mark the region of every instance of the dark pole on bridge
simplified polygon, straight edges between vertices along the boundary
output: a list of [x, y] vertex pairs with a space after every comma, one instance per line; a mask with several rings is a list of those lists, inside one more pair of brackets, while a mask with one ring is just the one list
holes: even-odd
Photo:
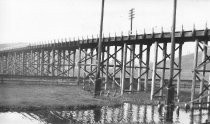
[[173, 83], [174, 66], [174, 62], [175, 50], [175, 34], [176, 18], [176, 14], [177, 0], [174, 0], [173, 7], [173, 18], [172, 23], [171, 40], [171, 53], [170, 66], [170, 70], [169, 81], [167, 87], [167, 91], [166, 108], [166, 121], [172, 122], [173, 121], [173, 117], [174, 101], [174, 95], [175, 89]]
[[98, 49], [98, 54], [97, 67], [96, 78], [95, 82], [94, 95], [95, 96], [99, 95], [101, 89], [101, 85], [102, 81], [100, 78], [101, 63], [101, 59], [102, 45], [102, 39], [103, 29], [103, 25], [104, 9], [104, 1], [106, 0], [102, 0], [101, 16], [100, 25], [100, 32], [99, 36]]
[[134, 12], [134, 8], [133, 8], [129, 10], [129, 14], [130, 24], [130, 34], [132, 34], [133, 24], [134, 14], [135, 16]]

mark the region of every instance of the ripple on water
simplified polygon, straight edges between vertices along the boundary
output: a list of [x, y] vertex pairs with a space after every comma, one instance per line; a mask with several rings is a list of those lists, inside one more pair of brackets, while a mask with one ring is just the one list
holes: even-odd
[[[85, 123], [101, 123], [103, 124], [108, 123], [112, 124], [113, 123], [160, 123], [164, 122], [165, 114], [162, 112], [158, 112], [158, 110], [157, 106], [145, 105], [139, 105], [128, 103], [124, 103], [123, 105], [116, 107], [112, 107], [102, 106], [104, 107], [88, 110], [81, 110], [67, 111], [45, 110], [41, 111], [23, 112], [0, 112], [0, 122], [4, 124], [14, 124], [12, 123], [19, 124], [47, 124], [68, 123], [74, 123], [78, 122]], [[182, 109], [180, 109], [179, 116], [174, 112], [173, 115], [173, 123], [180, 124], [200, 123], [204, 123], [207, 118], [208, 118], [208, 114], [207, 110], [203, 110], [201, 113], [199, 110], [195, 110], [192, 117], [191, 112], [187, 112], [187, 113]]]

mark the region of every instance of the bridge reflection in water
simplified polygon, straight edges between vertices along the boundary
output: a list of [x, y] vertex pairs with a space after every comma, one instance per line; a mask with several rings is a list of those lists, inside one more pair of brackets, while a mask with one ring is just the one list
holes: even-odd
[[[164, 117], [165, 117], [164, 113], [162, 113], [158, 112], [158, 110], [157, 106], [145, 105], [137, 105], [128, 103], [124, 103], [122, 106], [114, 107], [109, 107], [105, 106], [103, 107], [90, 110], [77, 110], [73, 111], [65, 110], [67, 111], [51, 110], [30, 111], [28, 112], [1, 112], [0, 115], [0, 120], [5, 124], [9, 123], [13, 123], [32, 124], [44, 124], [48, 123], [55, 124], [59, 123], [63, 124], [76, 123], [103, 123], [101, 124], [110, 123], [153, 123], [164, 123]], [[174, 118], [173, 122], [177, 124], [182, 123], [187, 124], [200, 123], [204, 123], [208, 117], [208, 113], [207, 110], [200, 111], [194, 110], [194, 112], [185, 112], [185, 111], [181, 109], [180, 112], [179, 117], [175, 112], [173, 118]]]

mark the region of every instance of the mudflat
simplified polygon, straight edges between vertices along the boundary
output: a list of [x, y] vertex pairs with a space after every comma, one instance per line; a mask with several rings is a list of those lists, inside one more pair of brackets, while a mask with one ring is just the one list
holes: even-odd
[[79, 87], [78, 86], [74, 86], [44, 85], [34, 85], [6, 84], [0, 84], [0, 107], [3, 108], [31, 108], [41, 108], [45, 107], [49, 108], [50, 107], [54, 108], [71, 107], [100, 106], [107, 105], [110, 101], [94, 98], [93, 95], [88, 92], [83, 90]]

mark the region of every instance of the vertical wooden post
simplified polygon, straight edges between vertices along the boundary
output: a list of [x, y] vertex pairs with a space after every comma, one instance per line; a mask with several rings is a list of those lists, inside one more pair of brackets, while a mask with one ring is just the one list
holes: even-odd
[[57, 76], [61, 76], [62, 72], [61, 71], [61, 50], [59, 48], [57, 57], [58, 59], [58, 64], [57, 69], [58, 67], [58, 72]]
[[150, 52], [150, 46], [152, 45], [148, 44], [147, 45], [146, 59], [146, 72], [144, 82], [144, 91], [147, 92], [148, 88], [148, 82], [149, 70], [149, 66]]
[[[72, 76], [70, 72], [70, 69], [73, 69], [73, 65], [71, 63], [71, 52], [72, 51], [68, 50], [68, 65], [67, 63], [68, 67], [68, 75], [67, 73], [68, 77], [71, 77]], [[73, 71], [73, 73], [74, 73], [74, 72]]]
[[51, 67], [52, 71], [52, 76], [55, 76], [55, 50], [53, 48], [52, 53], [52, 69]]
[[2, 58], [3, 54], [1, 52], [0, 54], [0, 73], [1, 75], [3, 70], [2, 66], [3, 60], [3, 56]]
[[[16, 75], [16, 70], [17, 66], [16, 57], [17, 55], [16, 54], [18, 53], [14, 52], [14, 58], [13, 56], [14, 65], [14, 69], [13, 67], [14, 71], [13, 74]], [[1, 61], [1, 60], [0, 59], [0, 61]], [[1, 65], [0, 64], [0, 66], [1, 66]]]
[[172, 22], [171, 39], [171, 53], [170, 64], [169, 81], [167, 87], [167, 91], [166, 104], [167, 104], [166, 111], [167, 109], [166, 114], [166, 121], [172, 122], [173, 120], [173, 115], [174, 99], [174, 88], [173, 84], [174, 64], [175, 48], [175, 37], [176, 21], [176, 12], [177, 0], [172, 1], [174, 2], [173, 7], [173, 17]]
[[124, 50], [124, 46], [122, 44], [121, 48], [122, 46], [121, 51], [121, 65], [120, 69], [121, 67], [120, 76], [120, 87], [122, 87], [122, 83], [123, 73], [123, 63], [124, 59], [123, 56]]
[[134, 60], [135, 49], [135, 45], [131, 45], [130, 56], [130, 84], [128, 85], [130, 85], [129, 89], [132, 93], [133, 89], [134, 75], [134, 66], [135, 58]]
[[[40, 56], [40, 52], [39, 51], [35, 51], [35, 54], [36, 58], [35, 56], [36, 60], [36, 76], [40, 75], [39, 74], [39, 70]], [[21, 53], [20, 55], [19, 53], [19, 59], [20, 57]]]
[[126, 76], [126, 67], [127, 53], [127, 43], [124, 43], [123, 50], [124, 48], [123, 53], [123, 59], [122, 63], [123, 61], [122, 66], [122, 76], [121, 89], [121, 95], [123, 95], [124, 91], [124, 84]]
[[[8, 74], [8, 53], [6, 53], [5, 56], [5, 65], [4, 70], [5, 68], [5, 73], [3, 74]], [[22, 75], [21, 71], [20, 72]], [[20, 58], [20, 55], [19, 56]], [[20, 59], [19, 60], [20, 62]], [[21, 69], [20, 68], [20, 70], [21, 70]]]
[[44, 76], [44, 60], [45, 62], [44, 58], [45, 60], [44, 54], [44, 50], [42, 48], [41, 53], [41, 76]]
[[[191, 90], [191, 101], [195, 100], [194, 99], [195, 92], [196, 78], [196, 70], [198, 59], [198, 44], [199, 42], [197, 38], [195, 41], [195, 47], [194, 58], [193, 73], [192, 87]], [[190, 104], [191, 109], [193, 109], [193, 102], [191, 102], [191, 106]]]
[[65, 77], [65, 73], [66, 73], [65, 71], [66, 67], [66, 50], [61, 51], [63, 52], [62, 59], [63, 63], [62, 64], [62, 76]]
[[3, 74], [3, 54], [1, 52], [0, 57], [0, 74]]
[[154, 55], [153, 68], [152, 78], [151, 87], [151, 92], [150, 99], [153, 100], [154, 91], [156, 79], [156, 75], [157, 63], [158, 49], [158, 43], [156, 40], [154, 44], [155, 45], [154, 48], [155, 46], [154, 51]]
[[[207, 52], [207, 47], [203, 44], [202, 58], [202, 62], [204, 62], [206, 58]], [[202, 78], [200, 82], [200, 89], [199, 93], [202, 93], [203, 89], [204, 81], [204, 79]], [[205, 76], [206, 65], [205, 65], [200, 69], [204, 72], [202, 72], [203, 77], [206, 77]], [[199, 102], [201, 103], [200, 106], [201, 108], [202, 106], [202, 98], [201, 97], [203, 96], [200, 96]], [[204, 43], [207, 45], [209, 43], [205, 41]]]
[[179, 102], [180, 90], [181, 76], [181, 69], [182, 55], [182, 47], [183, 43], [180, 43], [179, 46], [179, 60], [178, 65], [179, 73], [177, 79], [177, 99]]
[[80, 66], [81, 54], [81, 48], [79, 46], [78, 53], [78, 57], [77, 68], [78, 66], [77, 74], [78, 72], [77, 77], [77, 85], [81, 84], [80, 83], [80, 70], [81, 64]]
[[[22, 52], [22, 76], [26, 75], [25, 74], [25, 52]], [[9, 68], [8, 67], [8, 69], [9, 69]]]
[[85, 52], [84, 56], [85, 55], [84, 59], [85, 57], [84, 64], [84, 75], [83, 73], [84, 81], [86, 76], [87, 64], [86, 66], [87, 62], [87, 56], [86, 52], [87, 54], [87, 49], [84, 50]]
[[[101, 55], [102, 53], [101, 58], [101, 73], [102, 71], [101, 75], [103, 78], [104, 74], [103, 71], [105, 66], [104, 63], [105, 51], [106, 53], [105, 48], [105, 46], [104, 46], [102, 51], [100, 52], [102, 52]], [[102, 64], [102, 62], [103, 62], [103, 63]]]
[[73, 77], [75, 77], [75, 65], [76, 61], [75, 58], [76, 60], [75, 54], [76, 56], [76, 50], [74, 50], [73, 53], [73, 66], [72, 64], [73, 68]]
[[107, 46], [106, 57], [107, 55], [106, 67], [106, 71], [105, 84], [105, 90], [107, 90], [107, 86], [109, 78], [109, 56], [110, 46]]
[[[210, 90], [208, 90], [207, 105], [208, 111], [209, 113], [210, 110]], [[208, 85], [210, 85], [210, 74], [209, 76], [209, 80]]]
[[101, 89], [100, 90], [101, 86], [101, 82], [102, 82], [100, 78], [101, 66], [101, 57], [102, 43], [103, 38], [102, 40], [103, 27], [103, 23], [104, 11], [104, 1], [106, 0], [102, 0], [102, 5], [101, 14], [100, 29], [99, 39], [98, 46], [98, 54], [97, 54], [98, 56], [97, 61], [98, 59], [97, 64], [96, 79], [95, 83], [94, 92], [94, 96], [97, 96]]
[[141, 91], [141, 79], [142, 75], [141, 77], [142, 71], [142, 51], [143, 53], [142, 49], [143, 45], [141, 43], [139, 46], [139, 66], [138, 79], [137, 91]]
[[92, 74], [93, 68], [93, 55], [94, 49], [91, 48], [90, 51], [91, 51], [90, 56], [91, 56], [90, 61], [90, 71]]
[[48, 54], [47, 55], [47, 75], [50, 76], [50, 60], [52, 59], [50, 55], [51, 51], [52, 50], [47, 51]]
[[113, 61], [114, 59], [113, 64], [114, 64], [113, 67], [113, 78], [112, 87], [113, 89], [115, 85], [116, 75], [116, 66], [117, 52], [117, 46], [114, 46], [114, 52]]
[[[165, 72], [166, 64], [167, 50], [167, 42], [164, 42], [163, 44], [162, 57], [164, 59], [162, 65], [163, 66], [161, 79], [160, 84], [160, 88], [164, 87], [163, 86], [164, 81], [165, 83]], [[160, 96], [163, 96], [163, 89], [161, 89], [160, 92]]]

